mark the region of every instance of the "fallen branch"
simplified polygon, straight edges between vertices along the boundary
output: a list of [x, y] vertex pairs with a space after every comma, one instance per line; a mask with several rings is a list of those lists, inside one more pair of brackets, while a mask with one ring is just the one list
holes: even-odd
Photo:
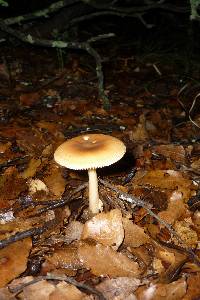
[[150, 215], [155, 218], [158, 222], [167, 228], [171, 234], [172, 235], [173, 235], [182, 246], [184, 251], [191, 257], [198, 266], [200, 266], [200, 262], [198, 256], [194, 253], [192, 249], [190, 249], [176, 232], [171, 225], [166, 222], [157, 215], [151, 210], [152, 206], [153, 205], [149, 204], [142, 200], [132, 195], [130, 195], [121, 191], [117, 188], [112, 185], [108, 182], [104, 180], [100, 179], [99, 178], [99, 182], [103, 184], [106, 188], [107, 187], [117, 193], [119, 199], [135, 205], [135, 206], [139, 206], [144, 208], [148, 213]]
[[98, 296], [100, 300], [106, 300], [106, 299], [101, 292], [96, 289], [89, 286], [85, 284], [78, 282], [74, 279], [70, 277], [68, 277], [64, 275], [60, 276], [52, 274], [48, 274], [47, 276], [39, 276], [28, 282], [15, 287], [13, 287], [9, 286], [9, 290], [13, 293], [17, 293], [21, 292], [24, 288], [28, 286], [36, 283], [43, 280], [51, 280], [64, 281], [77, 287], [78, 288], [83, 289], [94, 294]]

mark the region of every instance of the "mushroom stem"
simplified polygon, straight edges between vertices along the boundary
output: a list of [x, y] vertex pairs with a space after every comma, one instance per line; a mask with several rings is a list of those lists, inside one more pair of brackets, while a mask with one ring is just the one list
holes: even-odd
[[99, 212], [99, 200], [98, 185], [98, 181], [97, 176], [96, 169], [88, 169], [89, 183], [89, 208], [92, 213], [95, 214]]

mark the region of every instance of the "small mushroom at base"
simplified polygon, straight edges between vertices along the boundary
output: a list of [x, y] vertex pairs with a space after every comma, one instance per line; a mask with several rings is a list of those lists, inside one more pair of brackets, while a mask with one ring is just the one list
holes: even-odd
[[80, 136], [68, 140], [59, 146], [55, 152], [54, 157], [55, 161], [59, 164], [65, 167], [76, 170], [88, 170], [89, 182], [89, 208], [91, 212], [95, 214], [99, 212], [99, 204], [98, 181], [97, 176], [96, 169], [101, 167], [108, 166], [116, 162], [122, 158], [126, 151], [126, 148], [123, 142], [116, 138], [108, 135], [100, 134], [88, 134]]

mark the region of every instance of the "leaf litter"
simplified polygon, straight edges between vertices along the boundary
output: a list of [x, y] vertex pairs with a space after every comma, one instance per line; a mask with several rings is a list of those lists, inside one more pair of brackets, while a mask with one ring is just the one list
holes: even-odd
[[[7, 113], [1, 121], [0, 134], [0, 266], [1, 273], [0, 284], [0, 299], [5, 300], [27, 299], [57, 300], [106, 299], [123, 300], [198, 299], [200, 292], [198, 284], [200, 273], [200, 261], [199, 238], [200, 232], [199, 195], [199, 148], [198, 135], [193, 125], [183, 122], [181, 126], [173, 126], [174, 118], [182, 119], [182, 108], [174, 98], [156, 99], [151, 97], [151, 92], [142, 90], [134, 97], [127, 93], [126, 79], [116, 81], [118, 93], [113, 85], [113, 74], [108, 75], [107, 89], [112, 95], [112, 106], [109, 112], [104, 110], [100, 101], [96, 100], [97, 88], [86, 83], [80, 96], [72, 89], [79, 84], [84, 72], [74, 78], [71, 65], [65, 72], [69, 74], [52, 83], [51, 89], [42, 85], [39, 91], [25, 92], [23, 84], [26, 69], [18, 75], [11, 101], [1, 99], [1, 105]], [[53, 160], [54, 150], [66, 139], [88, 132], [110, 134], [124, 141], [127, 147], [127, 153], [120, 163], [99, 171], [99, 176], [107, 180], [100, 180], [99, 189], [104, 211], [92, 216], [88, 210], [87, 174], [83, 171], [74, 172], [59, 166]], [[122, 65], [116, 76], [120, 76], [121, 72], [130, 78], [138, 75]], [[178, 94], [177, 82], [171, 81], [171, 95]], [[143, 66], [138, 72], [149, 73], [149, 67]], [[164, 84], [166, 78], [160, 78]], [[140, 85], [145, 83], [140, 78]], [[2, 86], [2, 94], [6, 90]]]

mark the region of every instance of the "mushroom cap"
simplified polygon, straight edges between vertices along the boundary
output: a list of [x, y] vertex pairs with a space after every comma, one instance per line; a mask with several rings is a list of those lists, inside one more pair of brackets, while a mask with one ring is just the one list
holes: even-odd
[[88, 169], [94, 169], [99, 168], [110, 165], [116, 162], [122, 158], [126, 151], [126, 148], [123, 142], [116, 138], [108, 135], [100, 134], [85, 134], [68, 140], [59, 146], [55, 152], [54, 157], [55, 161], [61, 165], [71, 169], [79, 170]]

